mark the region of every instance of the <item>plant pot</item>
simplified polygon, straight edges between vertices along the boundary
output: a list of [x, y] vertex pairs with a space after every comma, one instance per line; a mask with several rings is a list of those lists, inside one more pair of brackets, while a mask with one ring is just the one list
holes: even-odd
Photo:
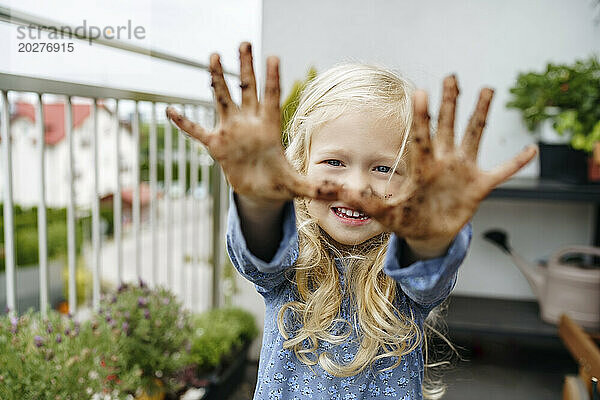
[[162, 382], [158, 379], [155, 379], [155, 380], [157, 384], [161, 389], [155, 393], [151, 395], [143, 391], [141, 395], [137, 396], [136, 395], [136, 400], [164, 400], [165, 398], [165, 393], [163, 389], [161, 388], [164, 386]]
[[594, 147], [593, 152], [588, 158], [588, 181], [591, 183], [600, 183], [600, 142], [596, 142]]
[[247, 343], [232, 357], [232, 361], [227, 367], [223, 369], [221, 373], [215, 374], [209, 378], [210, 384], [207, 388], [205, 395], [201, 400], [220, 400], [228, 398], [229, 395], [234, 392], [240, 383], [243, 382], [246, 368], [248, 351], [251, 343]]
[[[40, 288], [39, 265], [31, 265], [27, 266], [18, 266], [15, 271], [16, 273], [16, 288], [17, 312], [20, 314], [26, 312], [29, 308], [33, 308], [38, 312], [40, 305]], [[54, 260], [48, 262], [49, 298], [49, 305], [53, 307], [59, 304], [64, 298], [63, 293], [64, 283], [62, 275], [62, 271], [63, 265], [61, 261]], [[0, 273], [0, 313], [4, 313], [6, 306], [6, 270]]]
[[590, 156], [587, 161], [588, 161], [588, 182], [591, 183], [600, 183], [600, 163], [595, 160], [594, 157]]
[[540, 164], [540, 178], [559, 181], [574, 184], [584, 184], [588, 182], [588, 176], [587, 153], [583, 151], [573, 149], [571, 146], [564, 144], [552, 144], [539, 142]]

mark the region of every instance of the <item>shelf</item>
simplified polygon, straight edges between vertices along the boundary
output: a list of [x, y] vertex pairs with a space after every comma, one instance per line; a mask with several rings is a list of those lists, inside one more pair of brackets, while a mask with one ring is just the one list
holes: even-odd
[[447, 319], [449, 331], [460, 331], [472, 333], [526, 336], [539, 336], [551, 338], [558, 338], [558, 327], [542, 321], [539, 315], [539, 307], [536, 301], [513, 300], [451, 295], [448, 308]]
[[[521, 337], [558, 339], [558, 326], [544, 322], [541, 318], [537, 301], [516, 300], [476, 297], [457, 295], [451, 295], [449, 302], [446, 320], [450, 333], [455, 332], [488, 335], [504, 335], [514, 337]], [[596, 336], [597, 332], [591, 335]]]
[[493, 190], [487, 198], [520, 199], [547, 200], [564, 201], [578, 201], [585, 202], [600, 203], [600, 185], [596, 184], [590, 184], [580, 185], [548, 180], [543, 180], [536, 178], [513, 178], [504, 183]]

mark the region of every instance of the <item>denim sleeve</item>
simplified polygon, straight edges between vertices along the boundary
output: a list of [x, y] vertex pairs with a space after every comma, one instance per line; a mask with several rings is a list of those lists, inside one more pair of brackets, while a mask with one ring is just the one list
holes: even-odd
[[298, 257], [299, 250], [294, 207], [293, 201], [289, 201], [284, 205], [282, 231], [282, 239], [274, 256], [269, 262], [262, 260], [251, 253], [247, 246], [246, 240], [242, 233], [239, 215], [233, 189], [229, 188], [229, 205], [226, 237], [227, 251], [232, 263], [239, 273], [255, 285], [256, 290], [264, 296], [286, 280], [284, 273], [289, 268], [294, 265]]
[[470, 221], [459, 232], [452, 242], [446, 254], [439, 258], [417, 261], [406, 267], [400, 267], [401, 252], [404, 247], [405, 240], [392, 233], [384, 263], [384, 272], [397, 281], [402, 290], [415, 304], [420, 311], [424, 320], [432, 309], [443, 302], [449, 295], [456, 284], [458, 269], [465, 257], [472, 237], [472, 228]]

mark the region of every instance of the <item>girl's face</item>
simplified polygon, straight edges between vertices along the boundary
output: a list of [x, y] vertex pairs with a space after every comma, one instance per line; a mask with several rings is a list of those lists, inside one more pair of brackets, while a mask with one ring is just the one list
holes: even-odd
[[[404, 178], [405, 173], [400, 163], [391, 180], [386, 193], [384, 191], [397, 155], [402, 143], [402, 133], [398, 127], [387, 126], [381, 122], [376, 121], [375, 115], [362, 111], [344, 113], [341, 117], [327, 123], [320, 129], [314, 133], [311, 140], [307, 170], [307, 177], [316, 182], [327, 179], [342, 184], [346, 187], [359, 190], [369, 187], [380, 196], [392, 194], [392, 200], [398, 196], [398, 190]], [[357, 211], [340, 201], [308, 200], [307, 205], [308, 211], [317, 221], [320, 227], [337, 242], [346, 245], [354, 245], [359, 244], [383, 232], [383, 226], [375, 220], [368, 217], [351, 217], [344, 215], [341, 209]]]

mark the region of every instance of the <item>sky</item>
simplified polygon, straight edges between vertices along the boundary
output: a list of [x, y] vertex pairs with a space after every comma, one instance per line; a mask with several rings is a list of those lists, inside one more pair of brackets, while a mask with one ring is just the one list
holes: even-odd
[[[255, 70], [260, 71], [261, 0], [240, 0], [198, 1], [174, 0], [167, 1], [147, 0], [106, 0], [102, 2], [74, 0], [0, 0], [0, 6], [5, 7], [76, 27], [84, 24], [102, 29], [106, 27], [127, 26], [130, 20], [132, 28], [138, 27], [138, 38], [123, 37], [122, 40], [143, 47], [152, 48], [207, 64], [212, 51], [219, 53], [225, 69], [237, 73], [239, 69], [238, 47], [241, 41], [251, 41], [255, 54]], [[39, 39], [36, 32], [31, 36], [26, 28], [0, 21], [0, 72], [70, 81], [212, 100], [208, 72], [140, 55], [134, 55], [97, 44], [92, 44], [76, 39], [49, 39], [45, 32]], [[45, 42], [73, 42], [73, 52], [41, 53], [21, 53], [17, 50], [22, 43]], [[237, 91], [232, 90], [232, 97], [237, 97]]]

